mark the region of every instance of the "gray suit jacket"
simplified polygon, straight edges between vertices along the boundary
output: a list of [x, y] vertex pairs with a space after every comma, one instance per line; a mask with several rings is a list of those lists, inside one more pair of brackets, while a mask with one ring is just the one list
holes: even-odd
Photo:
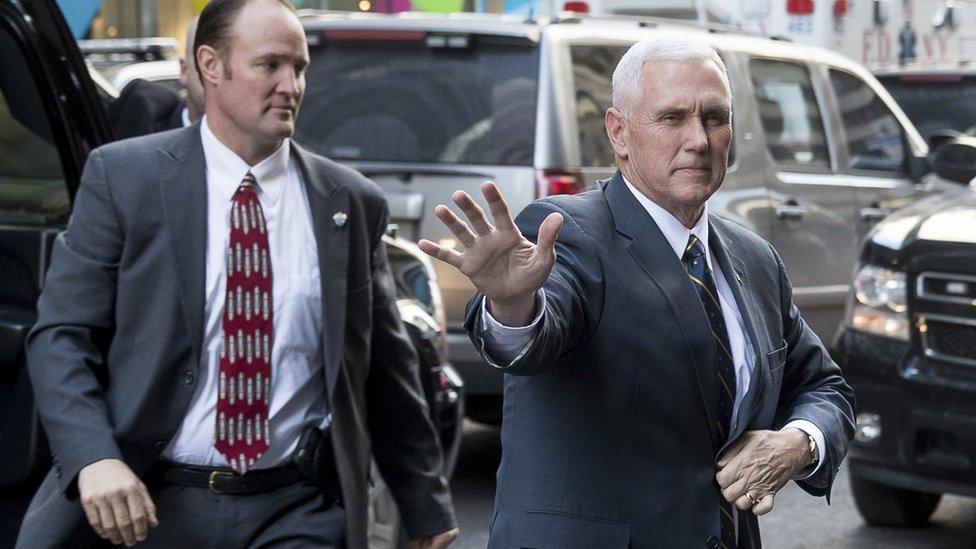
[[[37, 492], [23, 524], [18, 545], [31, 548], [60, 545], [68, 538], [90, 532], [77, 499], [76, 478], [81, 468], [103, 458], [121, 458], [140, 476], [148, 470], [181, 424], [196, 382], [203, 338], [207, 194], [204, 157], [198, 123], [190, 127], [109, 144], [94, 151], [87, 162], [68, 229], [56, 239], [44, 290], [38, 304], [38, 320], [27, 340], [29, 370], [43, 424], [52, 448], [54, 466]], [[419, 384], [416, 357], [395, 308], [395, 292], [382, 239], [387, 223], [387, 206], [378, 187], [358, 173], [295, 146], [292, 150], [304, 179], [317, 242], [322, 284], [324, 370], [333, 418], [333, 442], [348, 521], [348, 545], [366, 548], [367, 484], [371, 450], [398, 501], [410, 536], [423, 536], [445, 531], [455, 526], [449, 493], [441, 471], [441, 453]], [[347, 212], [349, 222], [338, 228], [331, 220], [336, 212]]]
[[[533, 203], [518, 216], [518, 226], [533, 241], [543, 218], [556, 211], [566, 219], [557, 239], [557, 262], [545, 286], [546, 300], [539, 333], [511, 363], [499, 366], [506, 372], [502, 449], [490, 547], [575, 548], [706, 547], [720, 531], [719, 488], [715, 480], [717, 458], [728, 445], [717, 433], [717, 379], [714, 373], [716, 351], [704, 308], [683, 267], [658, 227], [624, 184], [619, 174], [580, 195], [554, 197]], [[737, 428], [729, 440], [736, 440], [745, 430], [775, 429], [796, 418], [811, 421], [824, 432], [827, 447], [819, 473], [799, 484], [814, 495], [827, 495], [853, 433], [853, 394], [818, 338], [803, 322], [795, 305], [783, 265], [770, 245], [749, 231], [717, 217], [709, 217], [713, 254], [726, 274], [757, 357], [749, 390], [740, 407]], [[477, 294], [470, 304], [466, 326], [484, 355], [479, 301]], [[740, 530], [757, 548], [760, 543], [757, 519], [752, 513], [741, 513]]]

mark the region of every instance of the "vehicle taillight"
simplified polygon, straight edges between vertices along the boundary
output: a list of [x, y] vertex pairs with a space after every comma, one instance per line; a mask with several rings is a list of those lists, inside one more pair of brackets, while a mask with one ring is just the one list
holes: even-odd
[[542, 170], [537, 172], [537, 197], [565, 194], [576, 194], [582, 191], [584, 187], [582, 175], [579, 171], [571, 170]]

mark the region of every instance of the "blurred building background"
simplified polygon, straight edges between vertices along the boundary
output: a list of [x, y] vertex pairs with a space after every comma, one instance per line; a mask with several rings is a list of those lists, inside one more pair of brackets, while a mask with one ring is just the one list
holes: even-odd
[[[976, 59], [976, 0], [294, 0], [297, 8], [392, 13], [404, 11], [509, 13], [524, 16], [550, 16], [567, 9], [592, 15], [629, 15], [671, 17], [723, 24], [761, 34], [783, 36], [799, 42], [822, 46], [842, 53], [873, 68], [896, 64], [922, 63], [930, 65]], [[160, 36], [175, 37], [182, 46], [184, 30], [192, 17], [201, 10], [208, 0], [58, 0], [78, 38], [126, 38]]]

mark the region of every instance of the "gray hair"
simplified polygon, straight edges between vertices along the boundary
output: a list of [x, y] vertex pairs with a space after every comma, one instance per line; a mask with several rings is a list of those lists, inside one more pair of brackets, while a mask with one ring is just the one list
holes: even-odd
[[663, 33], [655, 37], [642, 40], [633, 45], [623, 56], [617, 65], [612, 76], [612, 95], [613, 107], [626, 116], [631, 115], [637, 99], [640, 95], [643, 82], [643, 68], [647, 62], [658, 61], [711, 60], [719, 69], [727, 86], [731, 92], [729, 75], [724, 62], [715, 49], [707, 45], [676, 34], [667, 34]]

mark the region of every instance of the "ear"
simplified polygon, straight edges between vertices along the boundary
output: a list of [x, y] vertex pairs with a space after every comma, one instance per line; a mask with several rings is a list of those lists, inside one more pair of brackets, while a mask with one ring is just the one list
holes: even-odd
[[180, 69], [179, 82], [183, 88], [187, 88], [188, 72], [189, 67], [184, 57], [180, 57], [179, 62]]
[[212, 47], [208, 45], [202, 45], [196, 51], [196, 63], [200, 70], [202, 78], [202, 84], [208, 84], [216, 86], [223, 77], [225, 68], [223, 64], [222, 56]]
[[606, 131], [616, 156], [622, 159], [628, 158], [626, 119], [619, 111], [611, 107], [606, 111], [605, 118], [605, 123]]

